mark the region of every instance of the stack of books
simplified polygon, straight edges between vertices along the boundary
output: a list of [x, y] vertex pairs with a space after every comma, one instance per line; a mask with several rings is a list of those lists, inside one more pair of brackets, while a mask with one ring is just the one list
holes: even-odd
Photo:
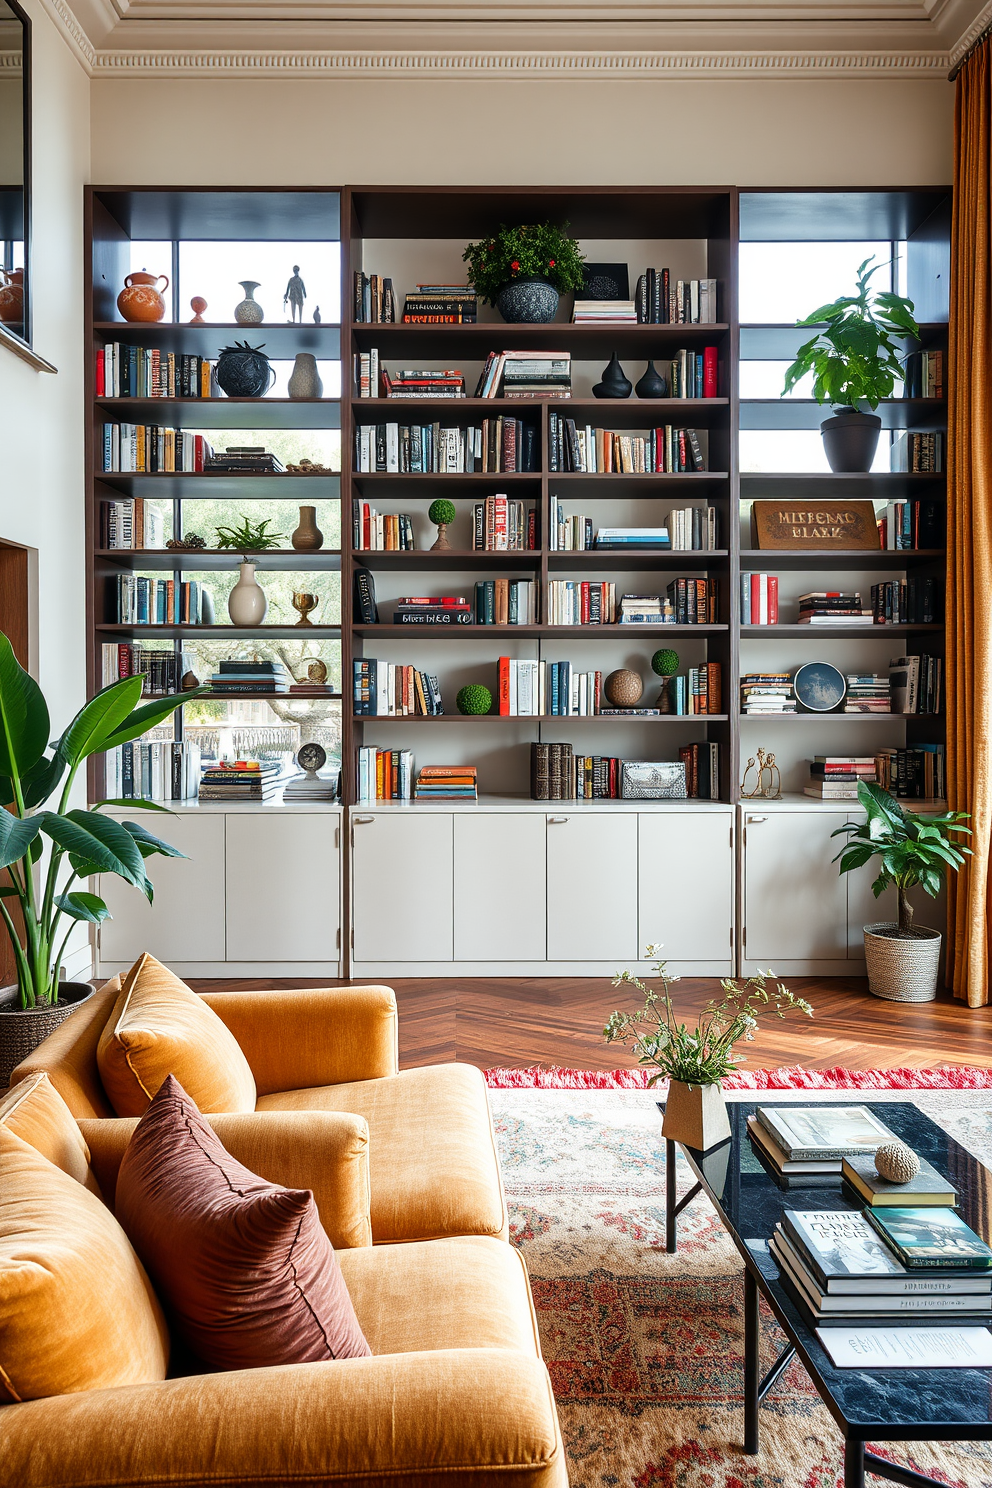
[[413, 791], [413, 755], [411, 750], [384, 750], [369, 746], [361, 746], [358, 750], [357, 795], [359, 801], [388, 800], [411, 800]]
[[621, 598], [617, 622], [621, 625], [647, 625], [654, 626], [674, 622], [671, 601], [663, 603], [659, 595], [646, 595], [624, 594]]
[[405, 369], [390, 375], [386, 369], [381, 370], [381, 388], [386, 398], [437, 398], [456, 399], [465, 397], [463, 372], [456, 370]]
[[271, 799], [279, 792], [277, 784], [281, 771], [281, 766], [277, 761], [254, 761], [220, 762], [205, 768], [202, 773], [199, 790], [199, 801], [221, 801], [228, 802], [263, 801]]
[[848, 594], [838, 591], [815, 591], [800, 595], [798, 623], [814, 626], [831, 625], [863, 625], [872, 623], [872, 611], [863, 607], [861, 595], [857, 593]]
[[783, 1282], [810, 1326], [833, 1325], [918, 1326], [922, 1324], [987, 1325], [992, 1321], [992, 1251], [951, 1207], [858, 1212], [785, 1210], [770, 1242], [770, 1251], [779, 1267]]
[[777, 625], [779, 620], [778, 595], [778, 576], [764, 573], [746, 573], [741, 575], [740, 620], [742, 625]]
[[204, 459], [203, 468], [206, 473], [252, 473], [256, 474], [277, 473], [284, 473], [285, 467], [276, 455], [266, 450], [264, 446], [236, 446], [227, 448], [223, 454], [210, 454]]
[[266, 661], [224, 660], [219, 663], [218, 670], [211, 676], [210, 687], [214, 692], [226, 694], [259, 693], [272, 695], [288, 693], [292, 677], [284, 664], [277, 661]]
[[637, 281], [635, 300], [638, 321], [642, 323], [717, 323], [717, 282], [715, 278], [686, 280], [672, 279], [669, 269], [647, 268]]
[[835, 1185], [841, 1176], [844, 1157], [874, 1153], [878, 1146], [897, 1138], [866, 1106], [803, 1107], [793, 1106], [759, 1106], [746, 1123], [756, 1154], [784, 1187], [829, 1184]]
[[405, 296], [403, 322], [417, 324], [440, 324], [475, 323], [477, 319], [477, 297], [473, 287], [465, 285], [420, 284], [416, 291]]
[[635, 300], [600, 300], [576, 298], [573, 308], [572, 321], [577, 324], [636, 324], [638, 319]]
[[530, 351], [489, 352], [475, 392], [476, 397], [493, 398], [500, 395], [509, 398], [569, 398], [571, 394], [571, 356], [566, 352]]
[[393, 623], [399, 625], [421, 625], [444, 626], [473, 623], [474, 615], [472, 606], [466, 596], [452, 596], [428, 597], [418, 596], [402, 597], [397, 600], [393, 615]]
[[518, 580], [496, 579], [476, 582], [474, 601], [474, 622], [481, 625], [532, 625], [537, 623], [537, 583], [533, 580]]
[[805, 794], [825, 800], [858, 800], [857, 786], [860, 781], [875, 783], [877, 779], [875, 756], [835, 756], [817, 755], [810, 763], [810, 784], [805, 787]]
[[773, 673], [746, 673], [741, 680], [741, 712], [747, 715], [757, 715], [774, 716], [797, 711], [791, 674], [787, 672]]
[[855, 673], [846, 675], [847, 688], [843, 712], [848, 713], [880, 713], [887, 714], [892, 711], [890, 696], [889, 677], [877, 674], [859, 674]]
[[477, 771], [475, 766], [425, 766], [419, 771], [415, 792], [415, 800], [478, 800]]
[[670, 549], [670, 535], [667, 527], [641, 527], [602, 527], [597, 530], [595, 544], [597, 549], [623, 550], [629, 548], [651, 548], [659, 550]]
[[444, 712], [437, 675], [423, 673], [410, 665], [395, 664], [375, 659], [355, 658], [353, 662], [353, 704], [355, 716], [440, 716]]

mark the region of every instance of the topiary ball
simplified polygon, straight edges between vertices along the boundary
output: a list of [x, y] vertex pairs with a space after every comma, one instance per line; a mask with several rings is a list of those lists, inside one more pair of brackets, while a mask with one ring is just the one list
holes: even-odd
[[658, 676], [667, 677], [677, 674], [679, 665], [679, 654], [671, 648], [662, 648], [655, 652], [651, 660], [652, 669]]
[[604, 685], [604, 692], [607, 699], [614, 707], [632, 707], [637, 704], [643, 694], [643, 682], [638, 673], [629, 668], [621, 668], [609, 674]]
[[[483, 715], [489, 713], [493, 701], [491, 691], [484, 684], [468, 684], [460, 689], [456, 698], [456, 705], [460, 713], [464, 715]], [[446, 503], [435, 503], [435, 505], [443, 505]]]
[[438, 526], [454, 523], [456, 516], [456, 508], [450, 500], [440, 498], [433, 501], [429, 508], [428, 515], [429, 521]]

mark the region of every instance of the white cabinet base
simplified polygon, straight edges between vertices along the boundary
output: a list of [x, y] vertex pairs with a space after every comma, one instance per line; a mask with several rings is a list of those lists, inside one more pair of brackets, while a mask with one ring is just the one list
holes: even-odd
[[[564, 977], [612, 980], [619, 970], [630, 969], [643, 979], [652, 975], [652, 963], [631, 961], [620, 957], [612, 961], [594, 962], [467, 962], [405, 963], [352, 962], [351, 980], [427, 977], [434, 979], [498, 978], [503, 981], [511, 981], [516, 978]], [[683, 962], [671, 961], [668, 968], [681, 976], [714, 977], [728, 975], [727, 962]], [[622, 991], [618, 990], [618, 1007], [623, 1001]]]

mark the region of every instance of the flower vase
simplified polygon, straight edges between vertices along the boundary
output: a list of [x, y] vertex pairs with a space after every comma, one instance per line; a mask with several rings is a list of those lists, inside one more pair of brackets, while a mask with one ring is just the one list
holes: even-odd
[[234, 313], [235, 322], [241, 325], [249, 325], [260, 324], [264, 319], [264, 310], [254, 298], [254, 290], [259, 287], [259, 281], [238, 281], [245, 292], [245, 297], [236, 307]]
[[731, 1128], [721, 1085], [717, 1083], [702, 1085], [689, 1085], [671, 1078], [666, 1102], [662, 1130], [664, 1137], [697, 1151], [705, 1151], [730, 1138]]
[[291, 535], [292, 546], [297, 551], [306, 552], [317, 551], [321, 549], [323, 544], [323, 535], [316, 523], [316, 508], [312, 506], [301, 506], [299, 510], [300, 520], [298, 526]]
[[230, 592], [228, 599], [228, 609], [231, 623], [239, 627], [259, 626], [263, 621], [267, 610], [267, 600], [264, 592], [255, 577], [255, 564], [244, 560], [240, 565], [239, 579]]

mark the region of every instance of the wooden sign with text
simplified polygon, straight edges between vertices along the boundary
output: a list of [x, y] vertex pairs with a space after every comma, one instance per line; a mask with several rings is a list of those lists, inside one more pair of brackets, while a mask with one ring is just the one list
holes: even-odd
[[752, 507], [751, 525], [753, 547], [766, 550], [799, 550], [804, 548], [827, 550], [879, 550], [880, 542], [873, 503], [868, 500], [806, 502], [783, 500], [754, 500]]

